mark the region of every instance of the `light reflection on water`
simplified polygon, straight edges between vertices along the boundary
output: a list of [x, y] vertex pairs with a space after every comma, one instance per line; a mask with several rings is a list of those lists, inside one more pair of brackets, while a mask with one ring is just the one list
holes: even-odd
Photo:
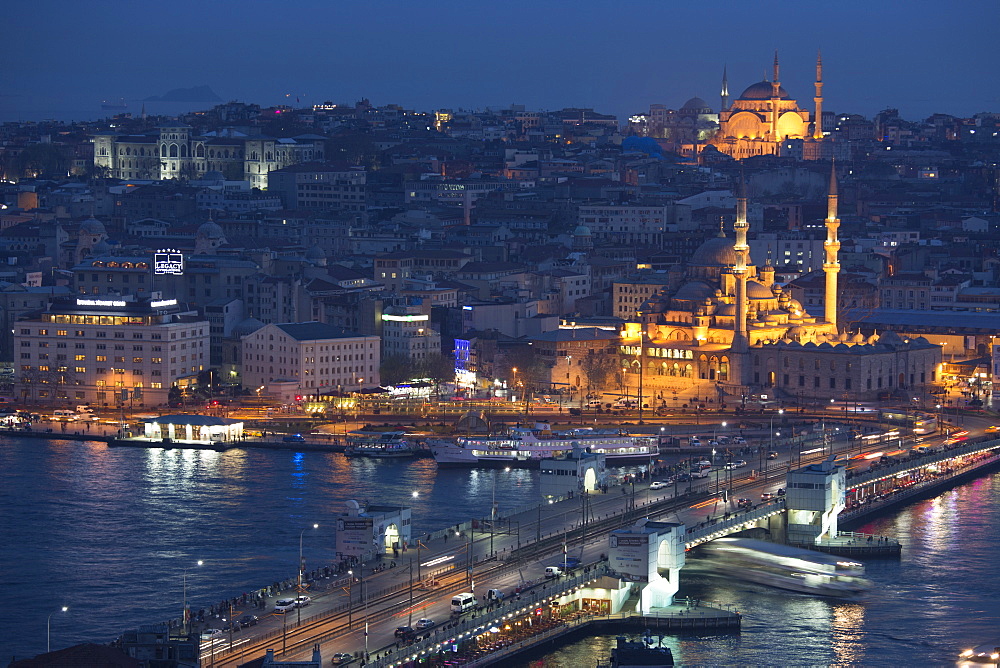
[[[438, 469], [433, 461], [374, 461], [321, 453], [259, 450], [203, 451], [109, 448], [102, 444], [0, 438], [0, 579], [7, 601], [39, 601], [39, 605], [0, 605], [0, 657], [25, 657], [44, 651], [45, 618], [64, 603], [72, 608], [65, 618], [53, 617], [53, 647], [110, 640], [126, 628], [180, 615], [183, 568], [188, 568], [188, 597], [196, 608], [294, 574], [300, 530], [318, 521], [320, 528], [306, 532], [302, 546], [308, 569], [334, 560], [333, 517], [349, 499], [412, 507], [415, 535], [490, 512], [494, 493], [501, 513], [538, 497], [536, 472]], [[740, 634], [668, 637], [679, 665], [899, 665], [902, 656], [912, 667], [952, 662], [956, 648], [977, 645], [1000, 625], [995, 603], [1000, 597], [993, 556], [1000, 548], [1000, 475], [970, 483], [856, 529], [903, 539], [903, 560], [868, 562], [868, 574], [877, 587], [862, 601], [830, 601], [682, 572], [681, 595], [733, 605], [746, 616]], [[607, 656], [614, 638], [589, 638], [544, 660], [538, 665], [588, 667]]]

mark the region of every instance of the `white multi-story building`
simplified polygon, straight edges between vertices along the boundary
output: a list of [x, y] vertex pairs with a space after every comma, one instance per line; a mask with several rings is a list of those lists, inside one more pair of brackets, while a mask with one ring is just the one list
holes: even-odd
[[429, 355], [441, 353], [441, 334], [430, 327], [429, 315], [420, 312], [420, 308], [407, 306], [394, 306], [386, 308], [382, 315], [382, 354], [384, 358], [393, 357], [403, 357], [413, 362], [420, 362], [426, 359]]
[[690, 229], [691, 223], [691, 207], [679, 204], [669, 204], [664, 206], [644, 205], [611, 205], [581, 206], [578, 211], [578, 222], [589, 229], [595, 242], [609, 241], [624, 244], [638, 244], [661, 247], [664, 233]]
[[380, 383], [379, 369], [381, 361], [379, 337], [348, 332], [336, 326], [315, 321], [311, 322], [269, 324], [242, 338], [242, 375], [244, 388], [261, 389], [271, 396], [289, 400], [294, 395], [316, 395], [339, 391], [356, 391], [366, 388], [378, 387]]
[[153, 406], [167, 403], [169, 389], [175, 385], [182, 389], [196, 380], [198, 373], [209, 367], [209, 322], [178, 304], [176, 299], [163, 300], [155, 293], [152, 298], [137, 300], [133, 297], [88, 298], [83, 296], [56, 300], [39, 315], [20, 320], [14, 324], [14, 347], [19, 393], [26, 403], [50, 403], [55, 406], [83, 403], [115, 407], [123, 397], [124, 389], [131, 406]]

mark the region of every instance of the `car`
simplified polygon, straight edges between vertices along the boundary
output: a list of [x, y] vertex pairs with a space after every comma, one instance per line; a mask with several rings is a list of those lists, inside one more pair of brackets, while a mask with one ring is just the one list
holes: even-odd
[[575, 568], [581, 565], [581, 561], [579, 558], [571, 556], [567, 556], [564, 558], [563, 565], [567, 568]]
[[222, 629], [216, 628], [211, 628], [209, 629], [205, 629], [200, 635], [200, 639], [204, 641], [210, 641], [218, 639], [225, 635], [225, 633]]
[[734, 470], [738, 468], [738, 466], [736, 462], [729, 462], [724, 465], [725, 470], [730, 470], [728, 471]]
[[748, 466], [746, 461], [741, 459], [737, 459], [732, 463], [738, 468], [744, 467]]
[[278, 613], [284, 613], [294, 609], [296, 607], [296, 600], [289, 598], [287, 599], [280, 599], [276, 601], [273, 612]]
[[1000, 430], [1000, 426], [996, 425], [992, 425], [985, 428], [985, 432], [996, 432]]
[[687, 482], [691, 480], [691, 475], [688, 473], [679, 473], [675, 478], [675, 482]]
[[737, 503], [737, 507], [748, 507], [752, 506], [752, 501], [748, 498], [740, 498]]
[[223, 625], [222, 630], [227, 633], [232, 632], [236, 632], [241, 630], [242, 626], [238, 620], [230, 621]]
[[734, 444], [739, 445], [746, 445], [746, 441], [744, 437], [740, 436], [735, 436], [737, 437], [733, 437], [733, 440]]
[[300, 443], [305, 441], [305, 438], [300, 434], [293, 434], [291, 435], [287, 435], [283, 437], [282, 441], [285, 442]]
[[246, 627], [253, 626], [257, 624], [259, 620], [257, 616], [250, 614], [241, 616], [238, 622], [242, 627]]
[[666, 488], [667, 484], [664, 482], [658, 481], [654, 481], [650, 483], [649, 488], [651, 490], [658, 490]]
[[430, 628], [434, 626], [435, 622], [428, 618], [422, 618], [418, 619], [414, 626], [416, 630], [425, 630]]
[[333, 655], [331, 659], [331, 665], [344, 665], [349, 663], [353, 661], [355, 657], [352, 654], [340, 652]]
[[298, 595], [295, 600], [295, 607], [303, 607], [308, 606], [311, 602], [311, 597], [304, 595]]
[[774, 451], [769, 451], [767, 454], [767, 459], [772, 460], [777, 459], [778, 457], [778, 452]]
[[766, 502], [771, 500], [774, 498], [774, 494], [769, 492], [765, 492], [761, 494], [761, 500]]
[[786, 493], [785, 489], [783, 488], [778, 488], [775, 494], [779, 497], [784, 497]]
[[416, 633], [412, 627], [408, 626], [400, 626], [395, 629], [394, 634], [395, 638], [401, 638], [405, 640], [411, 639], [415, 637]]

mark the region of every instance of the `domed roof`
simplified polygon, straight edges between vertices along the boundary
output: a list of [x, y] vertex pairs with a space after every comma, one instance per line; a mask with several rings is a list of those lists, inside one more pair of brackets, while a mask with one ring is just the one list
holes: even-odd
[[318, 245], [314, 245], [307, 249], [305, 254], [305, 258], [309, 260], [317, 260], [326, 258], [326, 254]]
[[679, 300], [698, 301], [711, 297], [714, 293], [713, 288], [704, 282], [698, 281], [692, 281], [682, 285], [672, 298]]
[[237, 338], [249, 335], [265, 326], [265, 323], [255, 318], [251, 317], [241, 321], [235, 325], [231, 331], [231, 336]]
[[[744, 100], [764, 100], [772, 98], [772, 83], [766, 80], [753, 84], [744, 90], [739, 99]], [[789, 99], [788, 94], [783, 87], [779, 86], [778, 93], [779, 99]]]
[[681, 108], [681, 111], [699, 111], [707, 110], [710, 114], [711, 109], [707, 102], [699, 97], [693, 97], [686, 102]]
[[734, 241], [724, 236], [717, 236], [706, 241], [695, 251], [687, 264], [694, 266], [733, 266], [738, 262], [734, 249]]
[[772, 291], [759, 282], [753, 281], [747, 281], [747, 299], [774, 299], [774, 295]]
[[578, 225], [575, 229], [573, 233], [574, 236], [592, 236], [591, 230], [587, 226], [583, 225]]
[[81, 234], [96, 235], [106, 234], [106, 230], [104, 226], [100, 221], [93, 217], [90, 217], [82, 223], [79, 230]]
[[210, 170], [203, 175], [201, 179], [203, 181], [225, 181], [225, 176], [221, 171], [215, 170]]
[[91, 249], [92, 256], [97, 256], [106, 254], [111, 252], [112, 248], [110, 244], [106, 240], [102, 239], [95, 244]]
[[224, 236], [224, 233], [220, 225], [211, 220], [209, 220], [198, 227], [197, 234], [199, 237], [214, 238], [220, 238]]
[[736, 316], [736, 305], [732, 304], [721, 304], [716, 310], [715, 314], [721, 316]]

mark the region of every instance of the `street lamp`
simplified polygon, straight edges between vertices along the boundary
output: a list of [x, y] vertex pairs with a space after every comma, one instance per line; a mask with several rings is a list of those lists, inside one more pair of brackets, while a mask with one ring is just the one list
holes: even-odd
[[[517, 367], [512, 367], [512, 381], [511, 388], [516, 392], [517, 382], [517, 374], [518, 370]], [[511, 392], [509, 389], [508, 394], [508, 400], [512, 400], [511, 397]]]
[[[302, 595], [302, 577], [304, 569], [303, 548], [303, 536], [308, 527], [300, 531], [299, 550], [298, 581], [297, 588], [299, 595]], [[301, 623], [301, 605], [299, 605], [300, 601], [296, 600], [297, 619], [297, 623]], [[319, 524], [315, 523], [312, 526], [313, 529], [318, 529]]]
[[[48, 614], [47, 621], [47, 653], [51, 651], [50, 639], [51, 635], [50, 631], [51, 625], [51, 617], [55, 612]], [[64, 612], [68, 611], [68, 606], [62, 606], [59, 612]]]
[[[188, 568], [184, 568], [183, 571], [183, 626], [182, 626], [184, 634], [187, 635], [188, 631], [190, 614], [187, 607], [186, 596], [186, 577]], [[197, 567], [203, 565], [203, 561], [199, 559], [196, 563]]]
[[349, 630], [353, 630], [353, 621], [352, 617], [353, 609], [353, 598], [352, 594], [353, 590], [353, 570], [348, 570], [349, 582], [348, 586], [349, 594], [348, 612], [349, 614], [349, 624], [348, 626]]

